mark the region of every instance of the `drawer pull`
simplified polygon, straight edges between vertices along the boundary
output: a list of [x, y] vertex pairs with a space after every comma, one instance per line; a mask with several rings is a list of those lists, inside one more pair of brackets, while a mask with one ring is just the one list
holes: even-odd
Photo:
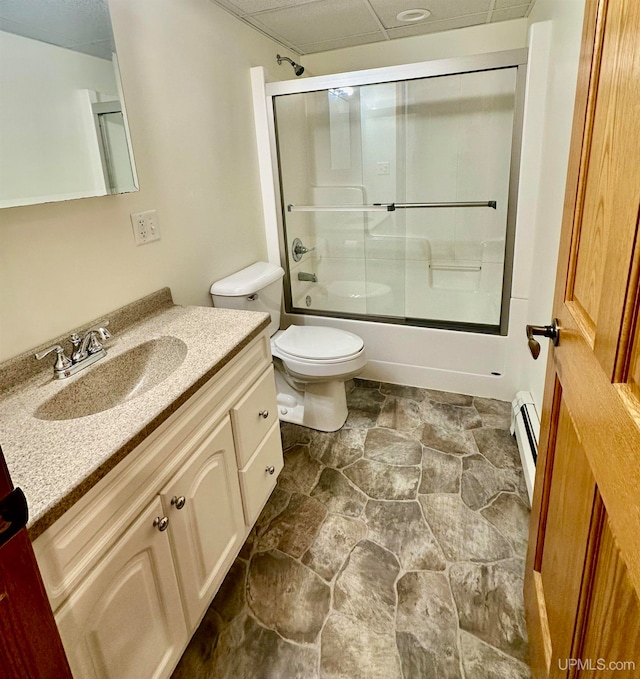
[[269, 411], [267, 410], [263, 410], [259, 412], [259, 416], [263, 418], [263, 419], [267, 419], [269, 416]]
[[180, 510], [185, 506], [186, 500], [185, 496], [174, 496], [171, 500], [171, 505], [175, 506], [177, 508], [176, 509]]
[[169, 519], [166, 516], [162, 517], [157, 516], [153, 522], [153, 526], [156, 527], [161, 532], [165, 531], [168, 527], [169, 523]]
[[266, 467], [265, 472], [270, 473], [268, 474], [273, 475], [275, 472], [275, 468], [272, 464], [271, 466]]

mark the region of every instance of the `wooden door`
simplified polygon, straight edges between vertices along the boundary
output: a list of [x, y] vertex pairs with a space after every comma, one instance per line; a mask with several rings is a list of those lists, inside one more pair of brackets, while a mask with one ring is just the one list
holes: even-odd
[[525, 594], [533, 676], [640, 678], [640, 256], [640, 4], [637, 0], [587, 0], [554, 308], [561, 329], [559, 345], [549, 352], [540, 444], [525, 583]]
[[169, 676], [185, 647], [188, 637], [168, 536], [154, 525], [154, 518], [164, 516], [160, 499], [156, 498], [141, 514], [88, 575], [56, 613], [56, 619], [74, 677], [86, 679], [156, 679]]
[[196, 449], [178, 474], [173, 477], [160, 494], [165, 514], [170, 520], [169, 532], [178, 572], [178, 576], [190, 632], [194, 630], [225, 576], [245, 538], [245, 527], [230, 418], [226, 418]]
[[[30, 678], [47, 677], [51, 679], [69, 679], [71, 674], [27, 532], [23, 527], [15, 534], [10, 508], [6, 506], [0, 512], [0, 679]], [[0, 499], [5, 498], [13, 488], [1, 449], [0, 452]]]

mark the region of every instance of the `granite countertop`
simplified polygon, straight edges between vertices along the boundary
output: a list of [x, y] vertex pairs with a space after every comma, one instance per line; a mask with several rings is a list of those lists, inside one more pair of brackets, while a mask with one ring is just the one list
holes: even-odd
[[[205, 307], [184, 307], [173, 305], [169, 289], [165, 289], [104, 317], [110, 318], [112, 337], [104, 343], [108, 356], [70, 378], [59, 380], [53, 378], [53, 355], [38, 363], [33, 357], [35, 349], [0, 365], [0, 442], [14, 485], [22, 488], [28, 501], [30, 516], [28, 528], [31, 539], [35, 539], [68, 509], [242, 349], [268, 326], [269, 314], [263, 313]], [[47, 420], [38, 418], [33, 414], [61, 390], [117, 356], [151, 339], [168, 336], [180, 340], [188, 347], [183, 362], [154, 387], [127, 401], [102, 412], [67, 420]], [[64, 339], [57, 338], [45, 347]]]

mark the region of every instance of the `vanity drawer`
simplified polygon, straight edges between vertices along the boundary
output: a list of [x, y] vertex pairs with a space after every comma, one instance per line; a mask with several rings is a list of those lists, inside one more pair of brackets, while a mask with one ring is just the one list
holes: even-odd
[[246, 394], [231, 410], [231, 415], [238, 466], [240, 470], [248, 463], [260, 442], [274, 424], [278, 422], [277, 403], [273, 366], [269, 367]]
[[283, 459], [279, 423], [276, 419], [275, 424], [265, 438], [245, 468], [238, 472], [242, 494], [246, 525], [252, 526], [276, 484], [277, 478], [284, 465]]

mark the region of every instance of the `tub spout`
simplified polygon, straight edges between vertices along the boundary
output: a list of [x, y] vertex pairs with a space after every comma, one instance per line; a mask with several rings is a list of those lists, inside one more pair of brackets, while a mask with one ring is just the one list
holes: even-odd
[[312, 273], [303, 272], [299, 272], [298, 275], [298, 280], [301, 281], [305, 281], [317, 283], [318, 279], [316, 274]]

